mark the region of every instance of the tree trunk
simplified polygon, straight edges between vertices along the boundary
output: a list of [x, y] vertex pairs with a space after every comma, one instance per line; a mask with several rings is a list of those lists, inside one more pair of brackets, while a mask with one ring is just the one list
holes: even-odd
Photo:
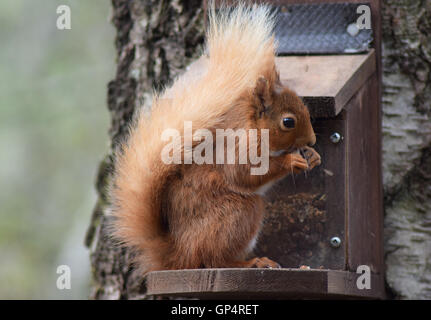
[[134, 273], [130, 265], [130, 254], [127, 250], [116, 247], [106, 233], [107, 217], [106, 187], [111, 178], [113, 158], [112, 154], [118, 143], [124, 135], [135, 108], [141, 105], [149, 108], [151, 101], [150, 95], [154, 87], [158, 89], [169, 83], [191, 61], [197, 58], [203, 43], [203, 6], [200, 0], [144, 0], [140, 1], [112, 0], [113, 14], [112, 20], [116, 28], [117, 69], [116, 78], [108, 84], [108, 105], [112, 119], [110, 131], [111, 145], [111, 152], [100, 165], [97, 181], [97, 189], [99, 197], [86, 238], [86, 245], [90, 247], [93, 283], [90, 298], [97, 299], [137, 299], [143, 297], [145, 290], [141, 277]]
[[385, 257], [387, 268], [386, 279], [396, 297], [411, 299], [431, 299], [431, 119], [431, 1], [405, 0], [392, 1], [386, 0], [383, 7], [383, 160], [385, 195]]
[[[431, 115], [431, 85], [430, 81], [431, 55], [431, 5], [429, 1], [401, 0], [383, 2], [383, 141], [385, 197], [386, 210], [385, 223], [385, 244], [388, 285], [396, 298], [431, 298], [431, 127], [429, 119]], [[113, 22], [117, 30], [116, 44], [118, 64], [116, 78], [108, 84], [108, 107], [111, 113], [112, 121], [110, 130], [111, 152], [100, 165], [97, 181], [97, 188], [99, 196], [87, 234], [86, 245], [90, 248], [93, 280], [90, 297], [94, 299], [137, 299], [145, 297], [145, 286], [130, 265], [130, 251], [115, 246], [106, 231], [107, 211], [106, 187], [111, 179], [113, 151], [123, 136], [135, 108], [141, 105], [148, 108], [151, 101], [150, 95], [153, 88], [159, 88], [169, 83], [185, 66], [199, 55], [203, 42], [203, 1], [171, 0], [143, 0], [137, 1], [113, 0]]]

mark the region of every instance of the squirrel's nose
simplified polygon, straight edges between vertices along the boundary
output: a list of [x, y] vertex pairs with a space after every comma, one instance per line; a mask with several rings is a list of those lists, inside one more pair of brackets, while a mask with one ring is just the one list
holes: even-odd
[[316, 143], [316, 137], [314, 132], [313, 132], [310, 138], [310, 141], [306, 144], [311, 147], [312, 146]]
[[301, 146], [313, 146], [316, 142], [316, 137], [314, 131], [308, 132], [310, 133], [305, 134], [296, 140], [296, 145]]

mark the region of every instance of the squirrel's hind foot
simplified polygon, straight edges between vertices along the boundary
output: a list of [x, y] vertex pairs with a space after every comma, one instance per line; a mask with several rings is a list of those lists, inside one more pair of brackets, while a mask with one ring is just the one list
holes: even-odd
[[262, 257], [258, 258], [257, 257], [251, 260], [255, 260], [254, 263], [251, 267], [252, 268], [281, 268], [281, 265], [274, 261], [266, 257]]
[[281, 265], [274, 261], [266, 257], [256, 257], [252, 259], [247, 261], [243, 261], [235, 263], [234, 267], [245, 268], [281, 268]]

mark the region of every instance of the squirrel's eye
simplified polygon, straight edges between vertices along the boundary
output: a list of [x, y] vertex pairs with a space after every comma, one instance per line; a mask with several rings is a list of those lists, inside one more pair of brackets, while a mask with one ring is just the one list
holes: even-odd
[[295, 126], [295, 119], [287, 117], [285, 118], [283, 118], [283, 126], [286, 128], [294, 128]]

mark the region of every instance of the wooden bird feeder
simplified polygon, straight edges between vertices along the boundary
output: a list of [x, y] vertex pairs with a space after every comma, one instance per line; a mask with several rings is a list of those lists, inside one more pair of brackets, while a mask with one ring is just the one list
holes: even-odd
[[[267, 196], [266, 219], [254, 252], [256, 256], [266, 256], [280, 263], [283, 269], [205, 269], [150, 272], [146, 277], [147, 293], [153, 295], [201, 298], [246, 298], [269, 299], [294, 298], [384, 298], [384, 271], [382, 242], [383, 218], [381, 164], [380, 51], [380, 34], [379, 1], [368, 2], [344, 1], [280, 1], [269, 1], [280, 14], [280, 22], [276, 28], [276, 37], [281, 47], [276, 60], [282, 83], [294, 90], [304, 101], [314, 119], [313, 126], [317, 136], [316, 149], [322, 157], [322, 164], [306, 175], [288, 176], [271, 190]], [[351, 26], [360, 15], [357, 9], [358, 5], [367, 5], [371, 12], [372, 28], [358, 31]], [[359, 277], [365, 277], [364, 268], [370, 270], [369, 287], [358, 285]], [[198, 61], [191, 67], [199, 67]]]

